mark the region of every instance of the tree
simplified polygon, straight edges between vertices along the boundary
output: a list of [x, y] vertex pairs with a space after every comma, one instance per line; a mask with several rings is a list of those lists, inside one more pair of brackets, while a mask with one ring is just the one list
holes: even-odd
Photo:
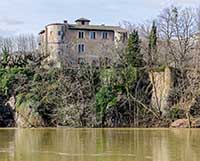
[[7, 48], [5, 47], [3, 47], [2, 50], [2, 63], [3, 67], [6, 67], [8, 65], [8, 61], [10, 60], [8, 60], [9, 54], [9, 52]]
[[200, 5], [196, 10], [195, 19], [197, 32], [199, 32], [200, 30]]
[[[159, 16], [158, 23], [159, 21], [159, 35], [161, 39], [159, 40], [162, 42], [163, 46], [158, 46], [158, 48], [162, 48], [162, 53], [165, 53], [166, 56], [163, 56], [167, 59], [164, 62], [168, 63], [166, 64], [178, 68], [184, 68], [186, 67], [199, 61], [196, 59], [197, 55], [193, 49], [196, 48], [195, 45], [196, 33], [198, 33], [199, 24], [198, 11], [195, 16], [193, 9], [189, 8], [185, 8], [183, 9], [172, 6], [172, 7], [164, 9]], [[191, 62], [193, 61], [193, 57], [196, 62]]]
[[156, 23], [154, 20], [153, 23], [149, 37], [149, 59], [150, 59], [149, 61], [150, 65], [153, 65], [157, 63], [157, 58], [158, 60], [157, 55], [157, 28]]
[[158, 49], [159, 47], [161, 51], [159, 54], [162, 59], [161, 64], [163, 64], [166, 66], [171, 66], [176, 63], [173, 62], [175, 62], [173, 42], [172, 40], [175, 32], [173, 28], [174, 26], [173, 20], [176, 18], [177, 13], [176, 13], [174, 8], [165, 8], [160, 14], [158, 20], [158, 27], [159, 37], [161, 41], [160, 45], [158, 45]]
[[126, 50], [126, 55], [125, 57], [127, 65], [131, 65], [135, 67], [139, 67], [143, 66], [144, 62], [143, 64], [143, 57], [140, 51], [141, 51], [141, 49], [140, 45], [141, 41], [140, 42], [138, 31], [134, 30], [129, 36], [128, 43]]

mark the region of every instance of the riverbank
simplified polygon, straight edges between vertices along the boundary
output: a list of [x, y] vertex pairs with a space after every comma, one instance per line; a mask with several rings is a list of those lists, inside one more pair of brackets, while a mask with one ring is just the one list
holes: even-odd
[[[169, 64], [159, 60], [162, 56], [158, 56], [157, 27], [154, 21], [147, 41], [140, 42], [139, 33], [135, 28], [130, 34], [127, 42], [121, 46], [117, 46], [110, 54], [110, 57], [99, 57], [99, 63], [91, 64], [76, 62], [73, 64], [68, 64], [57, 55], [60, 59], [53, 62], [48, 59], [51, 55], [45, 54], [35, 50], [31, 53], [24, 51], [19, 54], [13, 54], [5, 44], [2, 49], [2, 54], [0, 68], [0, 127], [56, 127], [60, 126], [77, 128], [80, 127], [113, 127], [144, 127], [148, 128], [155, 127], [186, 127], [199, 127], [200, 110], [200, 73], [198, 69], [198, 64], [189, 65], [181, 56], [180, 61], [171, 59]], [[60, 63], [59, 69], [55, 64]], [[58, 53], [51, 53], [56, 55]]]
[[[153, 85], [144, 69], [134, 68], [129, 69], [133, 77], [128, 77], [128, 83], [126, 83], [127, 80], [120, 80], [120, 74], [123, 69], [105, 68], [101, 69], [87, 66], [81, 66], [81, 68], [51, 69], [45, 69], [37, 68], [33, 69], [29, 68], [14, 67], [10, 68], [1, 68], [0, 73], [1, 78], [0, 85], [1, 90], [0, 127], [27, 127], [31, 128], [44, 127], [94, 127], [141, 127], [150, 128], [155, 127], [159, 127], [163, 128], [170, 127], [173, 122], [177, 120], [180, 122], [178, 123], [174, 123], [173, 127], [189, 127], [187, 119], [187, 114], [184, 110], [172, 107], [167, 109], [165, 115], [161, 115], [160, 111], [151, 106]], [[199, 127], [198, 122], [198, 116], [191, 119], [191, 127]], [[192, 123], [195, 118], [197, 119], [197, 123]], [[131, 86], [128, 92], [126, 86]], [[137, 93], [134, 91], [137, 86]], [[177, 119], [183, 119], [181, 122]], [[158, 71], [162, 73], [165, 71]]]

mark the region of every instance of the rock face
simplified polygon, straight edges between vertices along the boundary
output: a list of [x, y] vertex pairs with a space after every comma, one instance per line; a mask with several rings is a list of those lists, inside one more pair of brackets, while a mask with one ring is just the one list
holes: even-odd
[[[171, 124], [171, 126], [169, 127], [174, 128], [189, 128], [189, 123], [188, 119], [179, 119], [175, 121]], [[200, 119], [192, 119], [191, 122], [191, 128], [200, 128]]]
[[173, 73], [171, 69], [167, 67], [163, 70], [165, 71], [153, 72], [149, 73], [150, 79], [151, 82], [153, 87], [152, 88], [152, 96], [151, 100], [152, 106], [160, 108], [162, 113], [165, 114], [168, 107], [169, 107], [168, 102], [169, 104], [168, 99], [170, 96], [171, 89], [173, 88], [174, 82]]
[[41, 118], [38, 113], [36, 113], [27, 103], [27, 106], [25, 107], [20, 108], [16, 108], [16, 99], [13, 95], [5, 104], [2, 108], [1, 106], [0, 115], [0, 127], [20, 127], [24, 128], [29, 127], [39, 127], [43, 126], [43, 122]]
[[187, 119], [179, 119], [175, 121], [171, 124], [171, 128], [189, 128], [189, 123]]
[[27, 107], [26, 108], [17, 112], [16, 111], [15, 118], [16, 127], [24, 128], [33, 127], [41, 127], [43, 126], [43, 122], [40, 116], [38, 115], [40, 114], [38, 114], [33, 111], [32, 110], [31, 108]]

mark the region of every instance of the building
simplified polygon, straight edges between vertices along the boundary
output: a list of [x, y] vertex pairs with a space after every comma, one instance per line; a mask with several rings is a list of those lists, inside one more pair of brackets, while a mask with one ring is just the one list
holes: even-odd
[[120, 43], [124, 43], [127, 38], [127, 31], [118, 26], [107, 26], [103, 24], [101, 25], [90, 25], [90, 20], [83, 18], [75, 20], [75, 24], [69, 24], [66, 20], [62, 23], [53, 23], [46, 26], [44, 30], [42, 30], [39, 34], [40, 41], [39, 46], [42, 53], [47, 56], [48, 63], [53, 63], [58, 67], [60, 67], [62, 62], [68, 65], [74, 65], [86, 62], [90, 64], [99, 64], [102, 58], [107, 58], [111, 59], [112, 57], [113, 49]]

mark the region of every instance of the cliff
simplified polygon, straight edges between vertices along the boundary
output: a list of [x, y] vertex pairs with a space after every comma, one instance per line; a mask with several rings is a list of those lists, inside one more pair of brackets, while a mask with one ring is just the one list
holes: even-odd
[[169, 109], [170, 103], [171, 103], [169, 100], [172, 89], [174, 88], [175, 76], [173, 69], [167, 67], [160, 71], [153, 71], [149, 72], [149, 75], [152, 86], [152, 93], [151, 102], [152, 106], [157, 108], [165, 115]]

